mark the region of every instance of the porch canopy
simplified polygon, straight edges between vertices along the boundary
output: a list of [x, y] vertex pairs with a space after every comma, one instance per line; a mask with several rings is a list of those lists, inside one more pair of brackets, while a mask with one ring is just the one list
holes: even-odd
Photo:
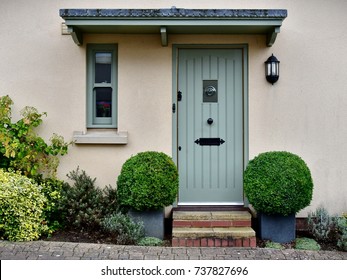
[[259, 34], [266, 35], [266, 43], [269, 47], [273, 45], [279, 32], [283, 21], [287, 16], [287, 10], [281, 9], [184, 9], [173, 7], [169, 9], [60, 9], [60, 16], [65, 20], [63, 34], [71, 34], [74, 41], [77, 45], [83, 45], [83, 33], [92, 33], [135, 34], [160, 34], [162, 46], [168, 46], [168, 34]]

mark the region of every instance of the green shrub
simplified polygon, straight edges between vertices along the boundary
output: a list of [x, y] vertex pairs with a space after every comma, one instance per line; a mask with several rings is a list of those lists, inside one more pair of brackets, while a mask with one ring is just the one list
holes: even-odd
[[316, 239], [322, 241], [327, 241], [330, 237], [330, 235], [334, 230], [336, 226], [336, 218], [330, 216], [327, 210], [323, 207], [319, 207], [315, 212], [310, 212], [308, 215], [308, 228], [309, 230]]
[[123, 164], [122, 169], [117, 181], [119, 200], [120, 204], [125, 207], [129, 207], [139, 211], [148, 210], [158, 210], [173, 203], [176, 198], [178, 190], [178, 171], [172, 159], [164, 153], [147, 151], [149, 152], [145, 152], [139, 153], [129, 159]]
[[118, 190], [115, 188], [109, 185], [110, 186], [105, 186], [102, 190], [103, 198], [101, 204], [103, 216], [104, 216], [115, 213], [119, 211], [118, 196]]
[[102, 222], [102, 226], [103, 230], [112, 235], [116, 240], [117, 244], [122, 245], [136, 245], [145, 235], [143, 223], [132, 220], [128, 215], [118, 212], [105, 217]]
[[44, 225], [44, 217], [43, 212], [46, 202], [45, 196], [41, 192], [40, 187], [34, 182], [26, 177], [16, 173], [6, 172], [2, 169], [0, 169], [0, 236], [11, 241], [29, 241], [38, 239], [41, 235], [47, 231], [47, 226]]
[[161, 246], [163, 245], [163, 241], [161, 239], [154, 237], [145, 237], [143, 238], [139, 241], [137, 245], [142, 246]]
[[37, 184], [41, 186], [41, 191], [44, 195], [46, 199], [46, 202], [43, 210], [43, 214], [45, 219], [45, 223], [47, 224], [48, 228], [48, 234], [51, 234], [58, 229], [62, 227], [65, 217], [62, 215], [63, 213], [59, 207], [62, 199], [63, 193], [62, 195], [64, 181], [52, 178], [44, 178], [40, 175], [33, 177]]
[[288, 152], [273, 151], [260, 154], [250, 161], [244, 173], [244, 190], [247, 198], [256, 210], [265, 214], [278, 214], [287, 215], [296, 213], [310, 204], [312, 199], [313, 185], [310, 171], [305, 162], [298, 156]]
[[339, 217], [337, 221], [338, 234], [338, 238], [337, 245], [341, 250], [346, 251], [347, 251], [347, 214], [345, 214], [341, 216], [343, 217]]
[[96, 177], [93, 179], [87, 175], [85, 171], [80, 171], [79, 168], [69, 173], [67, 177], [73, 181], [73, 186], [66, 182], [63, 187], [63, 193], [60, 208], [68, 226], [73, 228], [91, 230], [100, 228], [101, 221], [105, 215], [118, 211], [117, 195], [117, 191], [108, 186], [103, 189], [98, 188], [95, 184]]
[[38, 136], [35, 130], [42, 122], [42, 118], [47, 113], [39, 113], [36, 108], [27, 106], [20, 113], [22, 118], [13, 123], [11, 119], [11, 114], [13, 102], [9, 96], [1, 96], [0, 101], [0, 168], [19, 170], [26, 176], [33, 176], [39, 174], [44, 174], [49, 177], [55, 177], [56, 171], [59, 164], [59, 156], [65, 155], [68, 150], [68, 146], [72, 143], [65, 143], [63, 137], [55, 134], [50, 138], [50, 142], [48, 145], [44, 139]]
[[313, 239], [302, 237], [304, 238], [298, 238], [295, 240], [295, 244], [294, 248], [300, 250], [312, 250], [316, 251], [320, 250], [320, 245]]

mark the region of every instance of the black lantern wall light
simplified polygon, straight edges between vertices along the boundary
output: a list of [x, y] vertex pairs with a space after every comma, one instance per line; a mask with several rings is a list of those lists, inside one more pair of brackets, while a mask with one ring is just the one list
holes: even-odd
[[267, 81], [272, 84], [276, 83], [279, 78], [279, 65], [280, 61], [278, 61], [276, 57], [272, 54], [265, 62], [265, 73]]

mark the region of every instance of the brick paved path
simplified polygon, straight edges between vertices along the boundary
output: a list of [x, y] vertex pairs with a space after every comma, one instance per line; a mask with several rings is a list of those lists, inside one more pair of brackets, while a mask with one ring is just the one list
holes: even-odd
[[32, 242], [16, 242], [0, 241], [0, 260], [87, 260], [177, 260], [255, 260], [347, 260], [347, 252], [333, 251], [306, 251], [289, 249], [283, 250], [256, 248], [234, 248], [230, 247], [218, 248], [214, 247], [210, 248], [186, 248], [164, 247], [146, 247], [99, 244], [59, 242], [36, 241]]

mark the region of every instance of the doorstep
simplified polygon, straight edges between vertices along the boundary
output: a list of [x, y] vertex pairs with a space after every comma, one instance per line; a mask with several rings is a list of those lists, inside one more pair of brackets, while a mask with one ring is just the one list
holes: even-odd
[[227, 210], [229, 211], [223, 210], [199, 211], [195, 210], [191, 211], [187, 210], [183, 211], [173, 211], [172, 246], [192, 246], [197, 247], [210, 246], [221, 247], [219, 246], [246, 247], [256, 247], [256, 241], [255, 232], [251, 226], [251, 221], [252, 215], [246, 210]]

